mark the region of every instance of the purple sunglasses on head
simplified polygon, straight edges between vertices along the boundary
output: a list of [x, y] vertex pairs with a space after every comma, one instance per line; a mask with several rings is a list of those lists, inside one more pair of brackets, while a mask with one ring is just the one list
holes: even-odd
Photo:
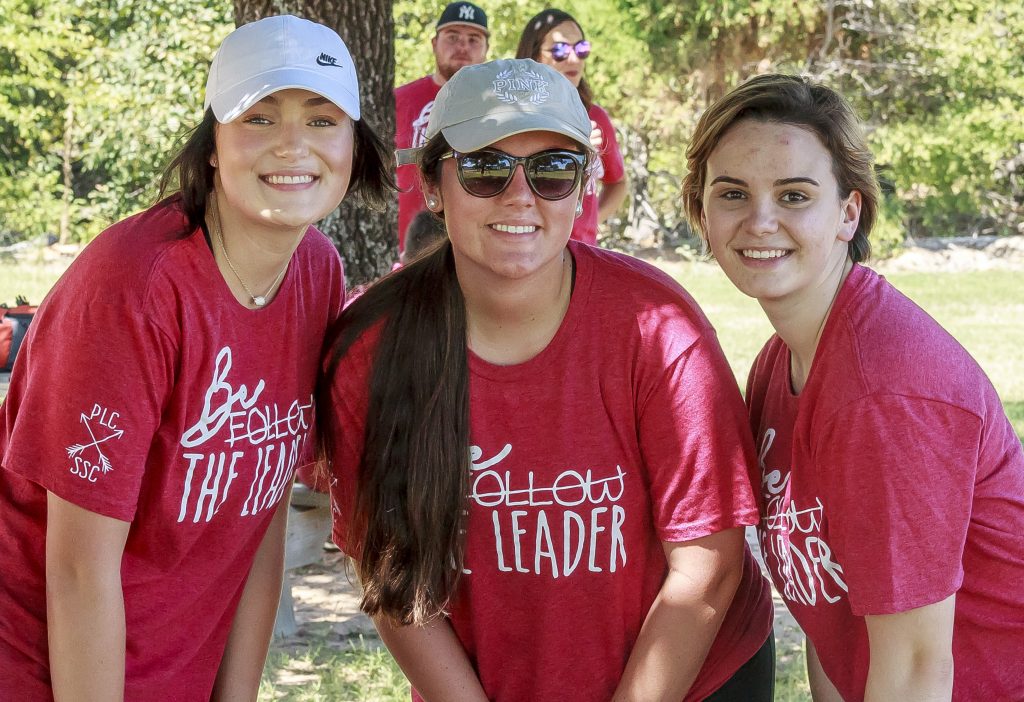
[[591, 45], [589, 41], [585, 40], [580, 40], [574, 44], [570, 44], [566, 42], [555, 42], [549, 50], [554, 60], [558, 62], [566, 60], [572, 51], [581, 60], [586, 59], [591, 52]]

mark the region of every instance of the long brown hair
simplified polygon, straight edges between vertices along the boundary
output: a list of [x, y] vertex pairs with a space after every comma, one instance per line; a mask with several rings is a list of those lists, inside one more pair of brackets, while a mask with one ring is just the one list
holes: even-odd
[[[542, 11], [529, 20], [522, 32], [516, 53], [515, 58], [528, 58], [540, 62], [541, 48], [548, 33], [557, 26], [567, 21], [575, 24], [585, 39], [585, 34], [580, 24], [568, 13], [558, 9], [550, 8]], [[585, 108], [589, 111], [593, 104], [593, 96], [585, 77], [581, 77], [577, 90]]]
[[860, 121], [850, 104], [834, 90], [801, 77], [781, 74], [765, 74], [750, 79], [710, 106], [700, 118], [686, 153], [688, 169], [682, 188], [684, 208], [692, 227], [706, 239], [703, 229], [703, 199], [708, 159], [720, 141], [733, 125], [744, 119], [787, 124], [805, 128], [817, 136], [831, 157], [833, 174], [838, 184], [840, 198], [846, 199], [854, 189], [861, 193], [861, 208], [858, 226], [849, 246], [849, 257], [855, 262], [863, 262], [871, 254], [868, 237], [877, 216], [880, 194], [871, 151], [868, 147]]
[[[355, 341], [380, 322], [381, 326], [369, 382], [369, 397], [353, 514], [343, 514], [363, 590], [361, 609], [371, 616], [382, 615], [399, 624], [421, 624], [445, 613], [464, 564], [465, 520], [470, 483], [469, 448], [469, 380], [465, 300], [457, 279], [451, 243], [447, 238], [423, 256], [371, 286], [343, 313], [327, 337], [328, 362], [319, 386], [321, 439], [324, 456], [330, 458], [335, 440], [329, 427], [330, 387], [338, 364]], [[436, 183], [440, 156], [451, 149], [440, 134], [425, 147], [419, 166], [426, 180]]]

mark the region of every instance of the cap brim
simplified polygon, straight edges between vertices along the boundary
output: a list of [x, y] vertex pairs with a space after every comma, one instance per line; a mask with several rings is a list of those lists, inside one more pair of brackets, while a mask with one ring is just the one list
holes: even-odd
[[511, 110], [507, 112], [492, 113], [484, 118], [477, 117], [447, 126], [441, 130], [448, 144], [457, 151], [466, 153], [481, 149], [502, 139], [526, 132], [537, 131], [551, 132], [564, 135], [586, 148], [590, 145], [589, 133], [585, 134], [560, 119], [548, 114]]
[[210, 102], [215, 118], [221, 123], [231, 122], [242, 114], [258, 101], [271, 94], [286, 89], [304, 89], [320, 95], [329, 100], [341, 109], [352, 119], [358, 121], [360, 117], [360, 106], [358, 93], [336, 80], [327, 79], [321, 74], [299, 68], [286, 68], [268, 71], [248, 79], [224, 91]]
[[480, 31], [489, 38], [490, 34], [489, 30], [477, 23], [464, 21], [451, 21], [440, 24], [435, 27], [435, 34], [444, 28], [454, 26], [464, 26], [476, 29]]

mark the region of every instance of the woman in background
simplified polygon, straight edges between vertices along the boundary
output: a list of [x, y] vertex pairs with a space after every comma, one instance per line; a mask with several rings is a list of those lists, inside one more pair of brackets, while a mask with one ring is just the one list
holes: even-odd
[[598, 226], [616, 212], [626, 197], [628, 189], [623, 158], [619, 148], [614, 127], [606, 111], [593, 101], [590, 89], [584, 76], [586, 61], [591, 52], [591, 46], [578, 22], [568, 13], [555, 9], [546, 9], [532, 18], [522, 32], [515, 58], [528, 58], [553, 67], [575, 86], [586, 109], [591, 123], [590, 142], [598, 156], [592, 165], [586, 183], [581, 213], [575, 221], [572, 232], [572, 239], [596, 246]]

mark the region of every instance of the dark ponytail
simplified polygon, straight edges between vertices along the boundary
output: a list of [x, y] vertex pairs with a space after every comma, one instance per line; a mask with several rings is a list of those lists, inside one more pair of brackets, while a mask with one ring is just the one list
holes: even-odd
[[342, 314], [328, 338], [328, 364], [320, 386], [321, 436], [326, 456], [332, 456], [329, 415], [330, 384], [339, 363], [353, 343], [378, 322], [383, 323], [371, 370], [365, 433], [352, 514], [341, 515], [347, 523], [363, 591], [362, 610], [372, 616], [382, 615], [399, 624], [421, 624], [445, 613], [464, 564], [466, 502], [470, 487], [469, 452], [469, 391], [465, 300], [457, 279], [451, 245], [446, 238], [421, 257], [373, 285]]

